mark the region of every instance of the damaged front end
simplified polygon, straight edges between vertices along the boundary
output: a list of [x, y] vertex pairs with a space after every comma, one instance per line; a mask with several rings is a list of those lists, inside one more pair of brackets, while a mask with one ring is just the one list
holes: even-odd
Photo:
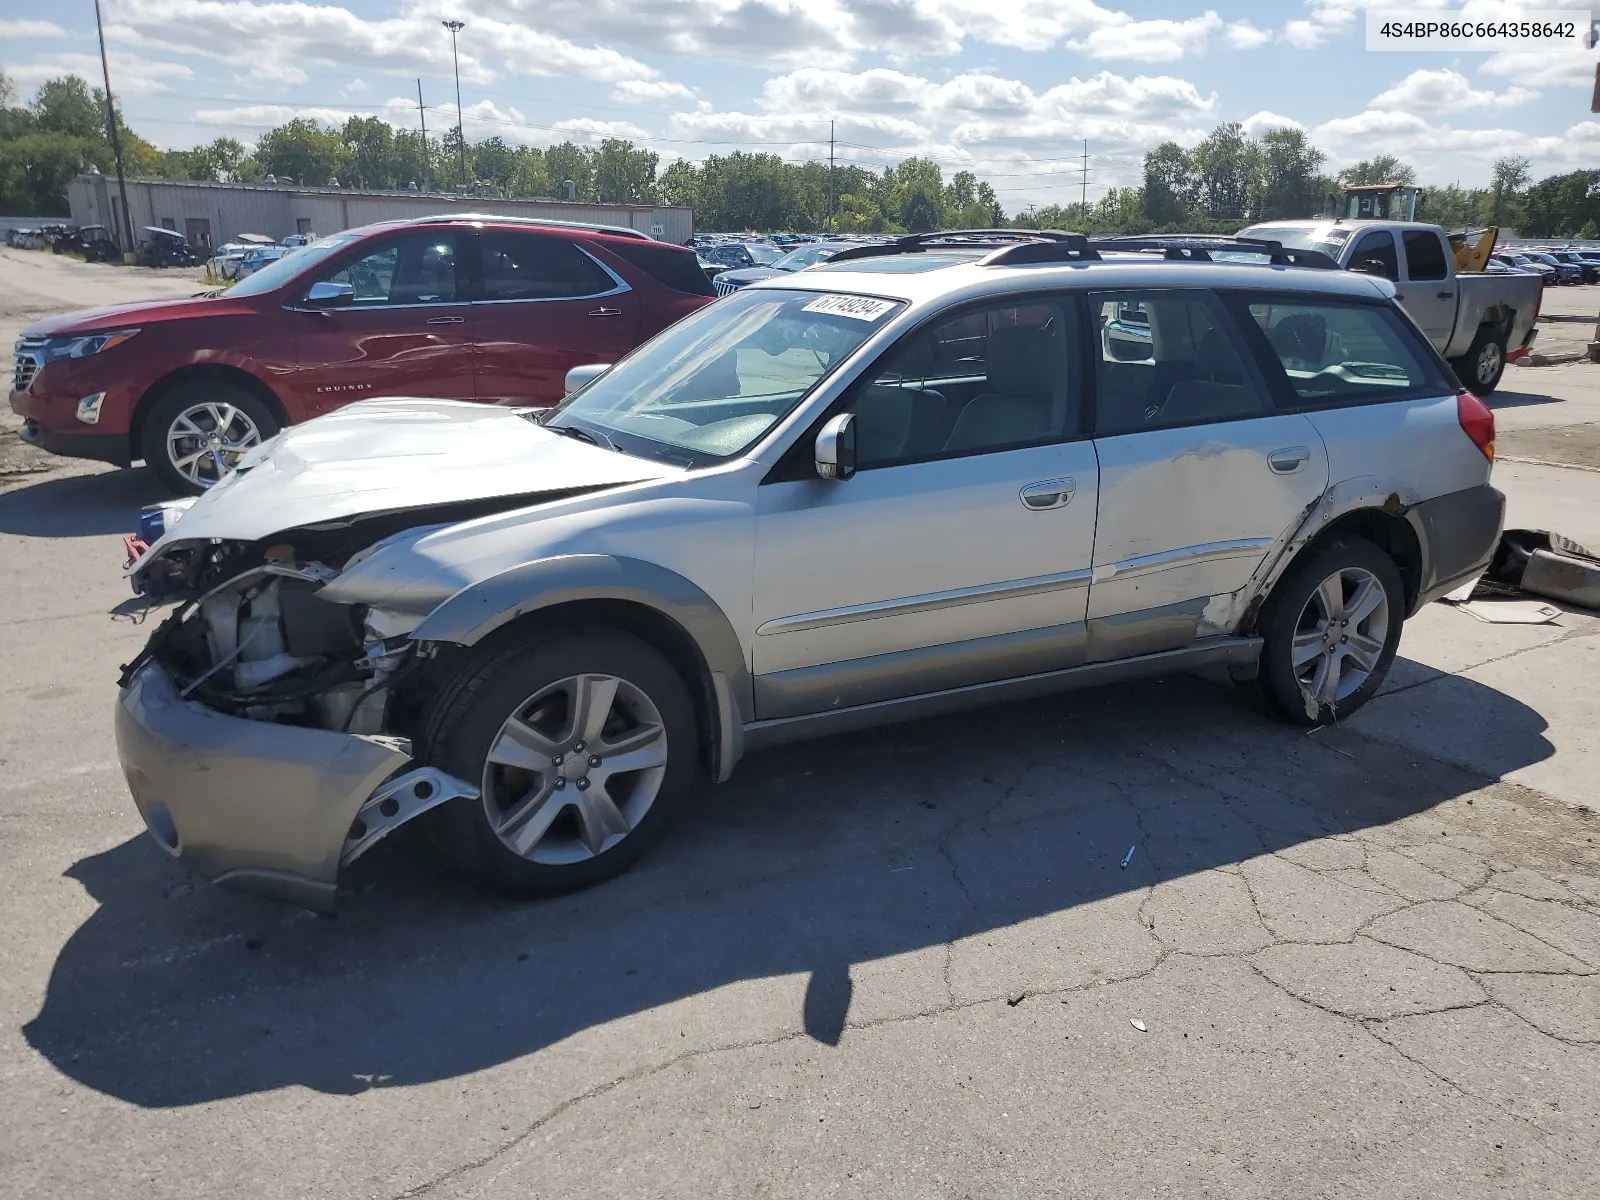
[[195, 583], [255, 558], [255, 563], [185, 601], [154, 631], [143, 652], [123, 670], [115, 726], [120, 760], [139, 811], [156, 842], [199, 874], [216, 882], [326, 911], [334, 906], [338, 871], [402, 823], [452, 798], [477, 796], [475, 786], [413, 761], [408, 731], [416, 719], [418, 688], [433, 651], [405, 636], [410, 625], [364, 605], [331, 602], [320, 595], [337, 570], [323, 562], [294, 560], [291, 546], [256, 547], [211, 543], [179, 548], [151, 565], [163, 585], [192, 589]]

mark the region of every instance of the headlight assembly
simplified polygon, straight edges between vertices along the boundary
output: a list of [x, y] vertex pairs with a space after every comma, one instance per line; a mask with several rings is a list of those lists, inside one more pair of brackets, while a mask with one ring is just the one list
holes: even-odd
[[140, 332], [137, 327], [78, 336], [55, 337], [48, 339], [42, 349], [44, 361], [49, 362], [65, 358], [84, 358], [100, 353], [128, 341]]

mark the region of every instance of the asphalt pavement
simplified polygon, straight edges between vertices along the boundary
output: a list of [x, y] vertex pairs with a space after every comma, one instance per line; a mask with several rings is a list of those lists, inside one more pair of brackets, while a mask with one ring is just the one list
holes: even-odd
[[[1567, 610], [1549, 625], [1492, 625], [1440, 604], [1410, 622], [1386, 693], [1345, 725], [1309, 734], [1277, 724], [1222, 680], [1186, 676], [896, 727], [751, 756], [628, 876], [580, 895], [523, 905], [486, 897], [453, 880], [417, 839], [398, 834], [357, 864], [336, 920], [194, 884], [144, 835], [116, 765], [110, 725], [115, 675], [149, 630], [110, 612], [127, 597], [119, 537], [160, 490], [148, 473], [37, 459], [17, 451], [0, 483], [0, 936], [0, 1196], [57, 1197], [1003, 1197], [1593, 1197], [1600, 1160], [1600, 707], [1600, 618]], [[1517, 368], [1496, 398], [1511, 519], [1600, 544], [1600, 366]], [[0, 251], [0, 294], [66, 305], [86, 279], [98, 301], [192, 284]]]

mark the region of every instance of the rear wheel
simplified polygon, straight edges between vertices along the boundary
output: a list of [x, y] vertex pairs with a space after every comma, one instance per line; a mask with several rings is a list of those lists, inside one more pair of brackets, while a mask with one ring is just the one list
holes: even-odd
[[535, 637], [470, 663], [439, 699], [423, 736], [425, 760], [463, 779], [478, 780], [482, 797], [446, 805], [437, 822], [445, 851], [458, 866], [497, 889], [523, 896], [556, 894], [588, 886], [617, 875], [635, 862], [662, 832], [693, 786], [697, 768], [697, 736], [693, 704], [683, 679], [658, 651], [631, 635], [609, 630], [581, 630], [552, 637]]
[[232, 471], [247, 452], [276, 433], [280, 425], [268, 406], [249, 392], [233, 384], [196, 381], [178, 385], [157, 400], [143, 420], [140, 453], [144, 460], [169, 487], [181, 493], [202, 493]]
[[1466, 354], [1454, 363], [1457, 374], [1465, 386], [1476, 394], [1484, 395], [1496, 390], [1506, 366], [1506, 346], [1504, 338], [1491, 329], [1481, 329]]
[[1282, 716], [1296, 724], [1323, 725], [1354, 713], [1378, 692], [1397, 652], [1405, 609], [1404, 588], [1398, 569], [1386, 553], [1368, 541], [1353, 539], [1333, 543], [1291, 569], [1274, 591], [1263, 612], [1259, 627], [1264, 640], [1259, 679], [1267, 699]]

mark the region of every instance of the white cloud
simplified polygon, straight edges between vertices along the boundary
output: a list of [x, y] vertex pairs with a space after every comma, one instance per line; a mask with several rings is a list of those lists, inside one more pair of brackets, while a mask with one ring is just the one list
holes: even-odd
[[[122, 44], [204, 56], [234, 64], [244, 63], [257, 78], [304, 79], [306, 65], [345, 69], [353, 61], [370, 70], [448, 76], [454, 68], [450, 40], [439, 27], [437, 14], [420, 6], [395, 18], [367, 20], [337, 5], [294, 2], [255, 3], [251, 0], [115, 0], [109, 10], [107, 37]], [[478, 17], [469, 22], [470, 34], [460, 38], [460, 72], [465, 81], [481, 84], [492, 82], [502, 73], [529, 76], [566, 76], [605, 82], [656, 78], [657, 71], [617, 51], [601, 46], [583, 45], [523, 23], [514, 24]]]
[[67, 36], [67, 31], [60, 26], [48, 21], [24, 19], [18, 20], [0, 20], [0, 38], [53, 38]]
[[1231, 23], [1227, 26], [1226, 37], [1230, 46], [1235, 49], [1245, 50], [1257, 48], [1273, 41], [1275, 36], [1272, 31], [1258, 28], [1246, 20]]
[[1305, 126], [1300, 121], [1266, 110], [1261, 110], [1239, 122], [1247, 134], [1254, 138], [1270, 130], [1286, 128], [1304, 130]]
[[1135, 21], [1106, 26], [1095, 30], [1083, 39], [1069, 42], [1070, 46], [1093, 58], [1133, 60], [1155, 62], [1173, 61], [1188, 55], [1198, 55], [1205, 51], [1208, 38], [1223, 29], [1223, 22], [1215, 12], [1208, 11], [1202, 16], [1182, 21], [1161, 20]]
[[1482, 64], [1480, 69], [1487, 74], [1523, 81], [1536, 81], [1543, 86], [1592, 86], [1595, 77], [1596, 55], [1574, 52], [1549, 53], [1537, 51], [1506, 51], [1490, 55]]
[[691, 100], [697, 96], [697, 91], [682, 83], [662, 80], [624, 80], [615, 85], [611, 94], [617, 99], [629, 102], [659, 101], [676, 99]]
[[[148, 59], [141, 56], [114, 51], [109, 56], [114, 93], [120, 106], [124, 98], [168, 92], [170, 81], [193, 79], [194, 71], [185, 64]], [[98, 56], [82, 53], [62, 53], [24, 64], [8, 66], [6, 70], [21, 92], [25, 93], [50, 79], [71, 74], [78, 75], [98, 87], [101, 76], [101, 63]]]
[[361, 93], [366, 90], [368, 86], [364, 79], [357, 78], [350, 81], [340, 89], [341, 96], [349, 96]]
[[1466, 78], [1453, 70], [1443, 68], [1436, 70], [1416, 70], [1371, 100], [1368, 107], [1375, 109], [1398, 109], [1421, 113], [1445, 113], [1463, 109], [1514, 106], [1537, 98], [1539, 93], [1528, 88], [1512, 87], [1499, 94], [1490, 90], [1474, 90]]

